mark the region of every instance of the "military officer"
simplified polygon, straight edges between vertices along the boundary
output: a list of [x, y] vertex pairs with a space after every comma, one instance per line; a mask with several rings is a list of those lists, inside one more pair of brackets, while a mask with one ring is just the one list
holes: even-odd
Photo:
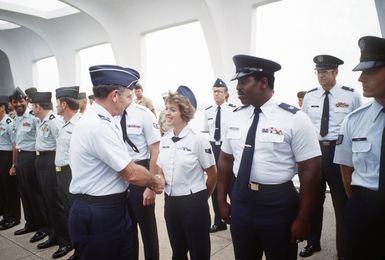
[[62, 257], [72, 250], [72, 246], [68, 229], [68, 218], [69, 212], [72, 202], [72, 198], [69, 192], [69, 186], [72, 178], [71, 171], [69, 164], [69, 149], [70, 141], [73, 129], [82, 115], [78, 112], [79, 106], [78, 100], [79, 90], [79, 86], [73, 86], [71, 87], [63, 87], [56, 89], [57, 110], [57, 114], [63, 117], [64, 123], [60, 128], [58, 136], [56, 140], [55, 169], [56, 173], [57, 189], [58, 196], [55, 205], [55, 210], [56, 216], [55, 221], [57, 240], [59, 247], [57, 251], [53, 253], [52, 257], [57, 258]]
[[47, 215], [49, 229], [48, 240], [37, 245], [38, 249], [44, 249], [57, 244], [59, 233], [56, 219], [57, 213], [55, 208], [57, 184], [56, 180], [54, 160], [55, 160], [56, 142], [58, 135], [61, 122], [53, 112], [53, 106], [51, 100], [52, 95], [51, 92], [35, 92], [31, 97], [32, 110], [33, 110], [35, 116], [39, 118], [39, 122], [37, 126], [36, 142], [35, 147], [36, 151], [35, 164], [36, 173], [38, 178], [39, 185], [43, 195], [46, 215]]
[[6, 108], [8, 104], [8, 96], [0, 96], [0, 198], [3, 202], [4, 207], [3, 216], [0, 226], [0, 230], [5, 230], [14, 227], [20, 223], [20, 197], [16, 177], [9, 175], [9, 171], [14, 163], [12, 153], [12, 142], [14, 141], [13, 128], [13, 120], [6, 113]]
[[[229, 124], [228, 131], [221, 148], [219, 159], [218, 184], [217, 183], [218, 202], [222, 218], [228, 223], [231, 219], [231, 232], [236, 259], [261, 259], [264, 252], [267, 259], [297, 259], [297, 242], [306, 238], [312, 206], [318, 195], [319, 179], [320, 150], [316, 134], [309, 118], [295, 107], [277, 101], [274, 97], [274, 73], [282, 67], [273, 61], [246, 55], [237, 55], [233, 57], [236, 68], [236, 74], [234, 78], [238, 80], [237, 88], [238, 96], [244, 106], [235, 110]], [[300, 193], [300, 198], [291, 180], [296, 172], [296, 161], [299, 165]], [[231, 199], [231, 206], [226, 201], [229, 185], [233, 172], [236, 176]]]
[[36, 141], [36, 128], [40, 120], [32, 114], [34, 112], [27, 107], [26, 96], [22, 90], [17, 87], [13, 94], [11, 95], [12, 103], [17, 114], [14, 122], [15, 141], [13, 145], [13, 160], [17, 163], [10, 168], [10, 175], [14, 175], [16, 174], [26, 222], [24, 228], [15, 231], [14, 235], [20, 235], [35, 231], [37, 231], [30, 240], [30, 242], [36, 242], [42, 239], [46, 236], [47, 226], [47, 217], [45, 213], [42, 192], [39, 185], [34, 163], [36, 155], [35, 145]]
[[[132, 88], [129, 88], [130, 92], [130, 99], [128, 108], [124, 111], [123, 116], [118, 117], [122, 128], [123, 138], [127, 147], [130, 157], [138, 164], [143, 166], [153, 174], [158, 173], [158, 166], [156, 165], [159, 149], [160, 136], [159, 126], [153, 113], [148, 109], [133, 102], [132, 95], [133, 95]], [[159, 248], [157, 228], [155, 214], [155, 192], [149, 188], [137, 186], [133, 184], [129, 184], [129, 208], [133, 226], [134, 252], [134, 259], [138, 259], [139, 242], [138, 239], [138, 225], [139, 225], [144, 248], [144, 253], [145, 259], [159, 259]]]
[[307, 242], [307, 246], [300, 251], [300, 256], [307, 257], [316, 252], [321, 250], [320, 239], [321, 238], [323, 214], [323, 205], [325, 197], [326, 183], [328, 184], [331, 193], [336, 219], [336, 237], [337, 255], [341, 258], [345, 257], [346, 243], [346, 234], [344, 225], [343, 214], [347, 199], [343, 187], [339, 166], [333, 163], [334, 151], [338, 133], [342, 122], [348, 113], [358, 108], [361, 104], [361, 99], [359, 94], [354, 89], [338, 84], [336, 78], [338, 74], [338, 66], [344, 62], [336, 57], [328, 55], [317, 55], [313, 60], [316, 65], [315, 70], [320, 86], [307, 92], [304, 98], [302, 110], [309, 116], [317, 133], [322, 152], [320, 200], [316, 204], [315, 214], [312, 218], [311, 231]]
[[[215, 82], [212, 88], [215, 105], [210, 106], [205, 109], [204, 118], [204, 124], [203, 131], [209, 133], [210, 138], [210, 142], [217, 165], [220, 149], [222, 143], [222, 139], [226, 136], [227, 132], [227, 127], [232, 113], [235, 108], [235, 106], [226, 102], [226, 97], [228, 94], [228, 89], [226, 84], [219, 77]], [[214, 222], [210, 229], [210, 232], [213, 233], [218, 231], [227, 229], [227, 225], [222, 221], [218, 207], [217, 202], [217, 193], [215, 189], [212, 195], [212, 202], [214, 213]]]
[[79, 101], [79, 110], [82, 115], [86, 110], [87, 106], [87, 96], [85, 92], [80, 92], [78, 97]]
[[92, 105], [95, 100], [95, 96], [92, 94], [93, 95], [89, 95], [88, 97], [90, 105]]
[[334, 162], [340, 164], [346, 193], [348, 197], [346, 220], [348, 237], [347, 260], [370, 259], [385, 259], [385, 252], [384, 248], [385, 240], [385, 152], [385, 47], [385, 39], [372, 36], [365, 36], [358, 41], [361, 52], [360, 62], [352, 71], [362, 71], [359, 79], [363, 87], [363, 96], [375, 98], [348, 115], [343, 122], [338, 139], [335, 153]]
[[81, 259], [129, 259], [132, 255], [132, 227], [127, 208], [127, 182], [140, 186], [150, 187], [157, 193], [161, 193], [164, 186], [164, 180], [158, 175], [153, 175], [145, 168], [135, 163], [127, 152], [127, 148], [123, 140], [122, 131], [120, 126], [113, 117], [123, 114], [129, 103], [130, 97], [129, 88], [139, 80], [139, 73], [132, 69], [111, 65], [96, 65], [89, 69], [96, 101], [79, 121], [73, 131], [70, 144], [70, 166], [72, 170], [72, 178], [69, 191], [74, 195], [74, 201], [70, 211], [69, 224], [71, 239]]
[[[164, 176], [166, 181], [165, 192], [165, 205], [164, 214], [166, 222], [167, 230], [172, 250], [172, 259], [187, 259], [187, 253], [189, 252], [191, 260], [201, 260], [210, 259], [210, 237], [209, 233], [210, 225], [210, 221], [209, 208], [207, 200], [211, 195], [215, 187], [217, 170], [216, 171], [215, 160], [208, 140], [198, 132], [190, 128], [188, 122], [193, 118], [197, 105], [195, 97], [192, 91], [187, 86], [179, 86], [176, 93], [171, 93], [166, 99], [166, 108], [165, 113], [167, 123], [173, 127], [173, 129], [164, 134], [161, 140], [159, 155], [157, 163], [161, 169], [160, 172]], [[206, 181], [204, 172], [208, 173]]]
[[134, 88], [135, 96], [136, 96], [135, 103], [139, 104], [146, 107], [152, 112], [153, 112], [156, 117], [156, 112], [152, 102], [151, 100], [143, 95], [143, 87], [138, 83], [137, 83]]

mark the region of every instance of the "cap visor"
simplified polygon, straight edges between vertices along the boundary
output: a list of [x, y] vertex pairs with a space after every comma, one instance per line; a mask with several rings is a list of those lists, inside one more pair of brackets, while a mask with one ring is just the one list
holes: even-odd
[[355, 71], [360, 71], [372, 69], [380, 67], [385, 66], [385, 61], [362, 61], [352, 70]]
[[231, 80], [232, 81], [243, 77], [248, 76], [255, 73], [256, 72], [240, 72], [235, 75], [234, 76]]

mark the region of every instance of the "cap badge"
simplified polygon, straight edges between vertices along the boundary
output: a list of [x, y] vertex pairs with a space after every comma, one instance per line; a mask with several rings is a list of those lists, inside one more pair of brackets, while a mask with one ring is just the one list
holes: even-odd
[[318, 55], [318, 62], [321, 62], [319, 63], [323, 62], [324, 58], [321, 54], [319, 57]]

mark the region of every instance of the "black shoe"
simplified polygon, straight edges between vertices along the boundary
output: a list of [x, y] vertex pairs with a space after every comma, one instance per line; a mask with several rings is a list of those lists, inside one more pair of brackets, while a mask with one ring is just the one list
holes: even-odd
[[34, 235], [30, 240], [31, 243], [33, 243], [41, 240], [45, 238], [47, 235], [46, 233], [41, 231], [37, 231]]
[[75, 253], [69, 258], [67, 259], [70, 260], [80, 260], [80, 258], [75, 255]]
[[312, 255], [316, 252], [321, 251], [321, 247], [320, 246], [316, 246], [308, 245], [306, 246], [300, 251], [299, 256], [304, 257], [308, 257]]
[[3, 217], [0, 221], [0, 225], [2, 225], [6, 223], [8, 221], [4, 218]]
[[63, 245], [58, 247], [60, 248], [55, 252], [53, 253], [52, 258], [54, 258], [54, 259], [62, 257], [69, 253], [73, 248], [72, 246], [68, 245]]
[[20, 221], [16, 221], [12, 220], [13, 221], [8, 221], [3, 224], [0, 226], [0, 230], [6, 230], [11, 228], [20, 224]]
[[210, 229], [210, 233], [214, 233], [220, 231], [225, 230], [227, 229], [227, 225], [224, 223], [218, 225], [216, 224], [212, 225], [212, 227]]
[[49, 239], [44, 242], [38, 244], [37, 247], [39, 249], [45, 249], [50, 247], [53, 246], [57, 245], [57, 242], [52, 239], [48, 238]]
[[19, 230], [16, 230], [14, 233], [14, 235], [21, 235], [36, 231], [36, 230], [32, 228], [25, 227]]

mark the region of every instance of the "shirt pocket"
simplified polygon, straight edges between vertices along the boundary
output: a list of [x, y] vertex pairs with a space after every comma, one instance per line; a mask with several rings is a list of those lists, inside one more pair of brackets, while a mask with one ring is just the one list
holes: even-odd
[[371, 156], [371, 143], [367, 141], [352, 141], [352, 145], [353, 159], [354, 166], [358, 172], [363, 173], [367, 173], [368, 171], [368, 165], [372, 164], [373, 156]]
[[242, 135], [242, 133], [241, 129], [232, 127], [228, 127], [230, 128], [228, 129], [226, 138], [231, 139], [237, 140], [241, 139]]

